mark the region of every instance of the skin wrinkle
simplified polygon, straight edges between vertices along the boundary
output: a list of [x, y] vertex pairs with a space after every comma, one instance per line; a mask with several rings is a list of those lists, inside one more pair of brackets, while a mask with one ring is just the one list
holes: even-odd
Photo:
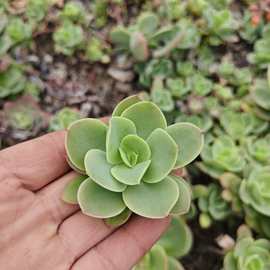
[[140, 241], [138, 240], [136, 236], [129, 231], [127, 230], [125, 226], [123, 226], [123, 228], [122, 228], [124, 233], [130, 238], [132, 239], [130, 240], [133, 240], [136, 245], [140, 251], [141, 251], [143, 255], [146, 253], [147, 253], [147, 248], [145, 246], [141, 245], [140, 246]]
[[101, 264], [105, 266], [104, 269], [108, 270], [107, 265], [108, 267], [108, 265], [112, 267], [110, 270], [119, 270], [119, 269], [110, 258], [109, 258], [103, 253], [99, 249], [101, 248], [98, 245], [96, 246], [90, 251], [93, 252], [98, 255], [101, 260], [98, 260], [102, 263]]

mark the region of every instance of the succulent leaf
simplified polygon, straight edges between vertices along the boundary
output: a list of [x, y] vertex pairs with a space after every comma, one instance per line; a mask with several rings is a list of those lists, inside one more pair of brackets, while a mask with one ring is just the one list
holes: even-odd
[[147, 140], [147, 142], [151, 150], [151, 163], [143, 178], [143, 181], [149, 183], [155, 183], [160, 181], [166, 177], [170, 172], [174, 168], [176, 160], [177, 160], [178, 148], [175, 142], [168, 134], [165, 130], [159, 128], [154, 130]]
[[106, 224], [107, 224], [113, 227], [118, 227], [125, 223], [130, 217], [132, 214], [132, 212], [127, 208], [125, 208], [123, 212], [122, 212], [116, 216], [110, 218], [106, 218], [105, 220]]
[[176, 124], [169, 126], [166, 130], [170, 136], [174, 139], [178, 146], [178, 152], [179, 150], [177, 161], [175, 165], [175, 168], [183, 167], [194, 160], [200, 153], [202, 149], [203, 145], [203, 136], [202, 132], [199, 128], [194, 125], [190, 123], [176, 123]]
[[123, 138], [127, 135], [132, 134], [136, 134], [136, 128], [133, 122], [128, 119], [127, 119], [120, 117], [112, 117], [110, 121], [109, 127], [106, 138], [106, 157], [108, 162], [112, 164], [118, 164], [122, 162], [121, 157], [118, 149], [120, 145]]
[[121, 116], [122, 113], [128, 108], [138, 102], [142, 101], [138, 95], [133, 95], [126, 98], [119, 102], [113, 111], [112, 116]]
[[[143, 139], [136, 135], [126, 135], [121, 142], [119, 149], [119, 150], [122, 160], [127, 166], [131, 167], [137, 164], [138, 163], [149, 160], [151, 157], [151, 151], [149, 145]], [[132, 165], [128, 155], [132, 155], [133, 152], [137, 156], [136, 161], [136, 163]]]
[[132, 186], [128, 186], [123, 193], [123, 199], [128, 208], [133, 212], [139, 215], [150, 218], [162, 218], [168, 216], [171, 210], [175, 204], [179, 196], [179, 192], [177, 188], [177, 184], [169, 177], [158, 183], [153, 184], [143, 183], [143, 182], [139, 185]]
[[72, 181], [68, 183], [64, 190], [63, 194], [62, 195], [62, 199], [66, 202], [72, 204], [76, 204], [78, 203], [77, 196], [78, 190], [80, 186], [88, 177], [89, 176], [81, 175], [77, 175]]
[[179, 192], [179, 196], [177, 201], [172, 210], [171, 209], [171, 214], [176, 215], [182, 215], [187, 213], [190, 208], [191, 202], [191, 189], [188, 183], [181, 177], [170, 175], [171, 178], [177, 183]]
[[143, 177], [151, 162], [150, 160], [136, 164], [133, 168], [132, 166], [131, 168], [124, 165], [117, 165], [112, 168], [111, 171], [112, 176], [120, 182], [127, 185], [136, 185], [140, 184], [141, 180]]
[[193, 237], [192, 233], [190, 229], [184, 221], [184, 220], [179, 217], [173, 217], [170, 225], [167, 231], [165, 232], [157, 243], [163, 247], [168, 255], [173, 257], [180, 258], [186, 255], [190, 250], [192, 246], [193, 242]]
[[100, 150], [96, 149], [92, 149], [87, 152], [85, 156], [85, 166], [87, 175], [89, 175], [93, 181], [104, 188], [114, 192], [121, 192], [125, 190], [126, 186], [118, 181], [112, 176], [111, 171], [113, 165], [107, 162], [106, 157], [106, 153]]
[[70, 162], [77, 168], [81, 171], [85, 171], [84, 160], [85, 154], [91, 149], [99, 149], [105, 151], [107, 126], [99, 120], [85, 118], [87, 119], [82, 119], [77, 121], [70, 125], [67, 132], [66, 141], [66, 145], [67, 155]]
[[148, 43], [145, 37], [142, 33], [138, 32], [134, 32], [133, 34], [132, 32], [130, 39], [130, 43], [129, 47], [132, 54], [137, 61], [146, 61], [149, 55]]
[[104, 188], [97, 184], [90, 178], [86, 179], [80, 186], [78, 192], [78, 201], [81, 209], [84, 214], [89, 215], [93, 217], [100, 218], [108, 218], [116, 216], [123, 212], [126, 207], [122, 199], [121, 193], [112, 192]]
[[147, 139], [148, 137], [155, 129], [160, 128], [164, 129], [167, 127], [167, 123], [165, 118], [164, 116], [158, 107], [154, 104], [148, 101], [142, 101], [137, 103], [136, 103], [125, 110], [123, 112], [121, 116], [130, 120], [135, 124], [137, 132], [137, 135], [143, 138], [143, 139]]

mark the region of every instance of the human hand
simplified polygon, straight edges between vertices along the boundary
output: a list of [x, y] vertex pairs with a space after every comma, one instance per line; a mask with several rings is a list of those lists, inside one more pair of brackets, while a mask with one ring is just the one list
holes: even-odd
[[49, 134], [33, 140], [11, 147], [0, 152], [0, 269], [7, 270], [46, 270], [50, 269], [55, 270], [129, 270], [154, 243], [166, 228], [169, 223], [168, 219], [153, 220], [135, 216], [128, 222], [118, 229], [114, 229], [105, 224], [103, 220], [90, 217], [82, 214], [77, 206], [64, 203], [61, 199], [62, 192], [66, 184], [75, 177], [75, 173], [71, 172], [65, 158], [64, 137], [66, 132], [62, 131]]

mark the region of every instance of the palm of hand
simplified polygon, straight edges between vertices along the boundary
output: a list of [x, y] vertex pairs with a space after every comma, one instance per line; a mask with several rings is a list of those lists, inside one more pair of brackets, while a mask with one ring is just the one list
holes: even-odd
[[111, 270], [129, 270], [147, 250], [151, 247], [168, 225], [168, 219], [158, 220], [152, 220], [139, 217], [134, 217], [126, 224], [120, 228], [116, 229], [109, 227], [101, 220], [86, 216], [79, 211], [78, 206], [65, 204], [61, 199], [62, 192], [66, 184], [75, 176], [75, 172], [69, 172], [69, 167], [65, 160], [64, 140], [65, 132], [55, 132], [39, 138], [7, 149], [0, 152], [0, 269], [13, 270], [18, 269], [37, 270], [50, 269], [59, 270], [78, 269]]

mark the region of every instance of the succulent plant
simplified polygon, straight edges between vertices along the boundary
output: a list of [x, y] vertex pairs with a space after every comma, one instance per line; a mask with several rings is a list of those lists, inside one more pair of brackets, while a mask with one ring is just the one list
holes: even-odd
[[213, 89], [213, 85], [212, 81], [203, 76], [202, 74], [198, 73], [194, 75], [190, 78], [192, 81], [192, 87], [193, 93], [199, 96], [204, 96], [210, 93]]
[[253, 53], [250, 54], [248, 58], [250, 62], [257, 65], [258, 67], [263, 68], [267, 68], [267, 67], [270, 62], [269, 50], [270, 46], [270, 27], [268, 23], [264, 28], [263, 31], [262, 38], [257, 40], [254, 45], [254, 49]]
[[56, 51], [68, 56], [72, 55], [77, 49], [81, 48], [84, 41], [84, 34], [82, 28], [79, 26], [74, 24], [70, 21], [64, 21], [62, 25], [54, 32], [53, 37], [55, 44], [55, 49]]
[[[159, 218], [167, 216], [171, 213], [182, 214], [188, 211], [190, 204], [190, 193], [189, 186], [183, 179], [170, 174], [173, 169], [185, 166], [195, 159], [200, 153], [203, 143], [203, 135], [199, 128], [189, 123], [178, 123], [167, 127], [165, 118], [160, 110], [153, 102], [143, 101], [137, 96], [131, 96], [118, 104], [113, 113], [108, 126], [97, 119], [82, 119], [75, 122], [68, 128], [66, 140], [66, 147], [69, 164], [76, 170], [82, 174], [86, 174], [88, 178], [80, 185], [78, 190], [70, 189], [70, 195], [74, 197], [77, 192], [78, 202], [83, 213], [95, 217], [121, 219], [122, 212], [126, 215], [125, 210], [150, 218]], [[70, 201], [67, 195], [65, 201]]]
[[85, 9], [81, 2], [77, 1], [74, 1], [66, 3], [60, 15], [62, 19], [66, 19], [75, 22], [84, 23], [85, 21]]
[[270, 237], [270, 226], [269, 228], [270, 221], [270, 217], [268, 216], [263, 215], [258, 212], [251, 207], [244, 205], [244, 207], [245, 221], [247, 225], [261, 236], [265, 237], [269, 239]]
[[240, 139], [245, 138], [248, 134], [252, 132], [253, 128], [253, 121], [254, 119], [252, 115], [248, 113], [236, 112], [233, 111], [229, 109], [225, 109], [222, 113], [222, 114], [219, 120], [220, 120], [221, 125], [230, 137], [234, 139]]
[[[211, 184], [208, 186], [203, 186], [207, 189], [202, 192], [196, 192], [198, 197], [198, 206], [201, 213], [199, 219], [201, 227], [206, 228], [210, 226], [213, 220], [218, 221], [226, 219], [231, 213], [230, 204], [222, 198], [222, 189], [216, 184]], [[193, 187], [196, 189], [197, 185]]]
[[15, 95], [22, 92], [24, 89], [26, 83], [26, 79], [21, 68], [19, 66], [11, 64], [8, 68], [8, 69], [2, 72], [0, 70], [0, 98], [4, 98]]
[[234, 18], [230, 10], [228, 9], [217, 10], [214, 8], [210, 6], [203, 11], [203, 16], [207, 23], [206, 32], [209, 36], [209, 43], [214, 46], [219, 45], [224, 41], [228, 41], [227, 42], [236, 40], [237, 36], [235, 35], [235, 31], [238, 27], [238, 23], [237, 22]]
[[110, 57], [106, 53], [104, 49], [104, 47], [102, 43], [98, 38], [92, 37], [88, 42], [86, 46], [86, 58], [93, 62], [99, 61], [103, 63], [108, 63], [110, 59]]
[[23, 21], [22, 19], [18, 18], [14, 18], [10, 20], [8, 25], [6, 29], [6, 32], [9, 37], [11, 40], [12, 44], [15, 44], [31, 39], [32, 31], [31, 26]]
[[26, 15], [28, 19], [33, 21], [35, 22], [39, 22], [43, 20], [48, 10], [49, 6], [49, 1], [47, 0], [29, 0], [27, 3]]
[[241, 151], [238, 147], [230, 137], [225, 135], [222, 135], [209, 144], [205, 146], [201, 154], [201, 159], [202, 157], [203, 162], [198, 163], [199, 168], [208, 174], [215, 178], [219, 178], [224, 172], [233, 172], [238, 173], [243, 170], [246, 163], [243, 155], [241, 155]]
[[270, 216], [269, 191], [270, 168], [270, 167], [260, 167], [253, 169], [248, 178], [242, 181], [240, 191], [240, 196], [243, 202], [248, 205], [252, 206], [256, 211], [266, 216]]
[[95, 24], [98, 28], [102, 27], [106, 25], [108, 19], [108, 15], [107, 11], [109, 2], [108, 0], [94, 0], [92, 4], [92, 11], [94, 15], [95, 19]]
[[178, 217], [173, 217], [171, 223], [171, 224], [166, 232], [162, 236], [160, 240], [154, 246], [141, 260], [132, 270], [150, 270], [154, 269], [167, 270], [167, 269], [174, 270], [185, 270], [181, 264], [177, 259], [181, 258], [187, 254], [190, 250], [192, 246], [193, 240], [192, 232], [187, 225], [182, 219]]
[[50, 121], [49, 126], [49, 131], [54, 131], [58, 130], [67, 129], [69, 125], [75, 121], [80, 119], [81, 117], [80, 113], [77, 111], [67, 107], [64, 107], [54, 115]]
[[35, 126], [39, 126], [40, 128], [44, 128], [46, 124], [46, 118], [44, 114], [40, 109], [38, 105], [34, 99], [30, 96], [25, 95], [13, 102], [6, 102], [3, 110], [4, 114], [4, 121], [6, 126], [15, 130], [28, 131], [33, 130]]
[[270, 137], [269, 135], [266, 136], [261, 138], [251, 137], [247, 139], [247, 149], [250, 156], [255, 160], [260, 163], [264, 165], [266, 165], [269, 163], [270, 157], [270, 151], [269, 147]]
[[261, 239], [255, 240], [250, 236], [248, 237], [239, 238], [234, 248], [225, 255], [223, 270], [263, 270], [269, 269], [270, 265], [270, 242], [266, 239]]

